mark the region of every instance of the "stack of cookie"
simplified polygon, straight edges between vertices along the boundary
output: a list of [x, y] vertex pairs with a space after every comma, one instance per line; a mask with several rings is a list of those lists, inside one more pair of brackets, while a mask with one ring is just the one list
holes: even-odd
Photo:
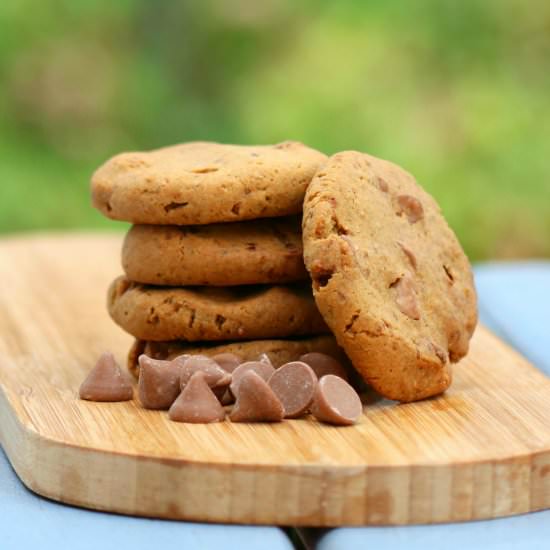
[[169, 359], [182, 354], [216, 355], [229, 352], [248, 362], [265, 353], [276, 367], [310, 352], [322, 352], [345, 362], [347, 356], [361, 377], [383, 396], [400, 401], [413, 401], [442, 393], [452, 382], [451, 364], [465, 356], [477, 321], [476, 295], [469, 262], [433, 198], [420, 187], [409, 173], [389, 162], [359, 152], [344, 152], [328, 157], [295, 141], [277, 145], [252, 147], [206, 143], [188, 143], [145, 153], [125, 153], [112, 158], [94, 174], [92, 184], [93, 204], [109, 218], [134, 222], [123, 247], [123, 264], [126, 275], [115, 280], [109, 292], [109, 311], [114, 320], [137, 339], [129, 355], [129, 369], [136, 374], [141, 353], [155, 359]]
[[272, 146], [238, 146], [196, 142], [143, 153], [123, 153], [112, 158], [96, 171], [92, 179], [93, 205], [108, 217], [133, 223], [123, 245], [122, 262], [125, 274], [114, 281], [109, 289], [108, 308], [113, 320], [137, 339], [129, 354], [129, 369], [137, 375], [139, 355], [143, 353], [158, 359], [168, 359], [183, 353], [212, 355], [224, 352], [236, 353], [244, 360], [253, 360], [265, 352], [276, 367], [313, 350], [341, 357], [341, 352], [315, 304], [308, 274], [304, 266], [301, 229], [301, 213], [306, 188], [319, 167], [327, 159], [324, 155], [299, 143], [287, 142]]

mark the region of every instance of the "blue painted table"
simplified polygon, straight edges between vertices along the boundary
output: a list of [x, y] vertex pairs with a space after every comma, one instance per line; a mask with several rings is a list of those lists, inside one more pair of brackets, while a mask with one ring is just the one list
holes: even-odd
[[[129, 548], [135, 550], [173, 547], [195, 549], [222, 548], [275, 550], [293, 548], [291, 541], [282, 530], [275, 527], [257, 527], [199, 524], [127, 517], [79, 509], [48, 501], [27, 491], [19, 481], [0, 451], [0, 550], [18, 550], [37, 546], [46, 550], [66, 548], [73, 550], [105, 550]], [[550, 549], [550, 510], [517, 517], [487, 521], [429, 526], [342, 528], [325, 531], [304, 529], [301, 533], [308, 545], [324, 550], [384, 547], [409, 550], [430, 548], [447, 549]], [[480, 301], [480, 315], [483, 322], [520, 351], [536, 365], [550, 375], [550, 354], [546, 351], [550, 340], [550, 262], [519, 264], [489, 264], [476, 268], [476, 278]]]

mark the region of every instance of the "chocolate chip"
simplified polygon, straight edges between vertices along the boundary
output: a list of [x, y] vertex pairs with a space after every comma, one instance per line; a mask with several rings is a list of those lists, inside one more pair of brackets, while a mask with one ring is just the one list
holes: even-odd
[[407, 258], [412, 267], [416, 270], [417, 268], [417, 262], [416, 257], [412, 251], [406, 244], [401, 241], [397, 241], [397, 243]]
[[138, 392], [140, 402], [146, 409], [168, 409], [176, 399], [180, 392], [180, 382], [181, 364], [177, 361], [169, 361], [153, 359], [145, 355], [141, 355], [138, 360], [140, 367], [139, 371]]
[[353, 238], [343, 234], [342, 239], [347, 243], [349, 250], [350, 250], [355, 261], [356, 266], [364, 277], [368, 278], [370, 273], [367, 267], [368, 257], [368, 253], [365, 249], [361, 249]]
[[[183, 365], [191, 355], [187, 354], [181, 354], [171, 359], [171, 361], [176, 363], [180, 365], [180, 367], [183, 367]], [[165, 357], [161, 357], [153, 356], [157, 359], [165, 359], [169, 356], [167, 355], [163, 356]]]
[[241, 364], [238, 368], [233, 371], [232, 376], [232, 381], [230, 387], [232, 394], [236, 397], [238, 392], [238, 388], [245, 373], [253, 371], [260, 376], [266, 383], [275, 371], [273, 366], [264, 362], [258, 361], [250, 361]]
[[225, 391], [219, 400], [220, 402], [223, 406], [227, 406], [232, 404], [236, 401], [233, 395], [229, 389], [226, 389]]
[[212, 356], [211, 359], [213, 360], [223, 369], [228, 372], [231, 373], [242, 363], [242, 359], [237, 355], [229, 352], [221, 353]]
[[407, 216], [409, 223], [413, 224], [422, 219], [424, 215], [423, 207], [420, 201], [416, 197], [409, 195], [400, 195], [396, 197], [397, 207], [397, 212], [400, 216], [403, 212]]
[[264, 379], [253, 370], [247, 370], [241, 377], [237, 392], [237, 397], [236, 402], [230, 416], [231, 422], [258, 422], [269, 421], [274, 422], [283, 420], [284, 414], [284, 410], [283, 405]]
[[384, 192], [388, 192], [389, 188], [387, 183], [382, 177], [378, 176], [377, 179], [377, 183], [380, 190]]
[[283, 405], [285, 418], [294, 418], [302, 415], [307, 411], [312, 402], [317, 382], [317, 377], [311, 367], [303, 362], [297, 361], [293, 361], [279, 367], [273, 374], [269, 380], [268, 384], [277, 396]]
[[261, 353], [263, 354], [260, 354], [257, 360], [257, 361], [265, 363], [272, 366], [274, 369], [274, 367], [269, 357], [266, 353]]
[[169, 418], [174, 421], [192, 423], [207, 423], [223, 421], [225, 418], [225, 411], [210, 388], [206, 380], [207, 376], [203, 371], [195, 371], [180, 394], [169, 409]]
[[117, 363], [112, 353], [106, 352], [101, 355], [93, 369], [90, 372], [79, 388], [79, 395], [80, 399], [99, 402], [114, 402], [131, 400], [133, 397], [133, 388], [129, 377], [121, 369]]
[[318, 379], [325, 375], [330, 374], [341, 377], [348, 382], [348, 376], [346, 370], [339, 361], [329, 355], [318, 352], [311, 352], [301, 356], [299, 360], [309, 365], [316, 375]]
[[401, 312], [412, 319], [416, 320], [420, 319], [420, 312], [417, 301], [414, 280], [410, 274], [407, 273], [400, 277], [389, 286], [395, 290], [395, 302]]
[[445, 350], [439, 346], [434, 342], [428, 338], [423, 337], [418, 339], [416, 343], [417, 351], [417, 356], [423, 355], [432, 357], [435, 356], [444, 366], [448, 361], [448, 356]]
[[318, 420], [329, 423], [339, 425], [347, 425], [354, 424], [359, 418], [362, 412], [362, 405], [359, 397], [355, 390], [344, 380], [338, 376], [330, 375], [326, 375], [321, 378], [317, 385], [311, 410], [313, 414]]
[[206, 376], [206, 382], [219, 400], [221, 400], [231, 382], [232, 378], [231, 374], [219, 366], [219, 364], [211, 358], [200, 355], [196, 355], [188, 357], [181, 369], [180, 380], [180, 386], [182, 390], [196, 371], [203, 372]]
[[227, 387], [231, 381], [231, 374], [225, 370], [213, 359], [206, 356], [199, 355], [189, 356], [181, 368], [180, 381], [180, 387], [183, 389], [194, 373], [200, 371], [205, 374], [207, 383], [211, 388], [222, 387]]

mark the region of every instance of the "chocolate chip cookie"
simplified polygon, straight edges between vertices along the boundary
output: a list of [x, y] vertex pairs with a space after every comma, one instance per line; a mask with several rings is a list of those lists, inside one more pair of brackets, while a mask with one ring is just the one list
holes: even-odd
[[131, 228], [125, 239], [122, 252], [122, 262], [125, 273], [130, 280], [147, 284], [180, 286], [193, 285], [226, 286], [249, 284], [283, 283], [309, 279], [303, 260], [300, 217], [291, 217], [199, 226], [174, 226], [136, 225]]
[[382, 396], [401, 401], [413, 401], [444, 392], [451, 383], [450, 363], [457, 361], [465, 355], [477, 321], [476, 295], [469, 263], [456, 237], [445, 221], [435, 200], [419, 186], [411, 175], [392, 163], [359, 152], [342, 152], [331, 157], [315, 176], [307, 191], [304, 204], [303, 231], [305, 263], [312, 278], [315, 300], [325, 320], [358, 371]]
[[176, 340], [201, 341], [262, 339], [298, 335], [327, 333], [328, 329], [316, 307], [309, 284], [283, 285], [254, 285], [224, 288], [204, 287], [158, 287], [134, 283], [123, 277], [119, 277], [111, 285], [108, 295], [108, 309], [113, 320], [129, 333], [139, 339], [158, 341]]
[[324, 353], [333, 357], [346, 366], [350, 363], [333, 336], [329, 334], [312, 336], [290, 339], [279, 339], [225, 342], [196, 342], [192, 343], [181, 341], [159, 342], [136, 340], [132, 346], [128, 356], [128, 369], [137, 378], [139, 368], [138, 357], [143, 354], [156, 359], [169, 360], [183, 354], [213, 356], [223, 353], [230, 353], [235, 354], [241, 358], [242, 362], [258, 360], [262, 354], [267, 354], [273, 366], [278, 367], [288, 362], [297, 360], [304, 354], [314, 352]]
[[107, 161], [91, 177], [92, 204], [109, 218], [141, 224], [180, 225], [206, 224], [291, 215], [301, 212], [305, 190], [318, 167], [327, 158], [323, 154], [297, 142], [288, 142], [265, 146], [242, 146], [203, 142], [191, 142], [146, 152], [132, 152], [119, 154]]

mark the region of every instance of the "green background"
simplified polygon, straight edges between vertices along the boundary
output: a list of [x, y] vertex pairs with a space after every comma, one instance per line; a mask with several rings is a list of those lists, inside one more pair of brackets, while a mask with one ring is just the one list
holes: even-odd
[[105, 220], [89, 206], [88, 180], [94, 168], [114, 153], [197, 139], [242, 143], [270, 143], [295, 138], [329, 153], [345, 149], [358, 149], [394, 161], [408, 169], [436, 197], [472, 259], [550, 256], [550, 1], [472, 0], [379, 1], [205, 0], [189, 2], [130, 0], [5, 0], [0, 3], [0, 233], [45, 229], [126, 227]]

